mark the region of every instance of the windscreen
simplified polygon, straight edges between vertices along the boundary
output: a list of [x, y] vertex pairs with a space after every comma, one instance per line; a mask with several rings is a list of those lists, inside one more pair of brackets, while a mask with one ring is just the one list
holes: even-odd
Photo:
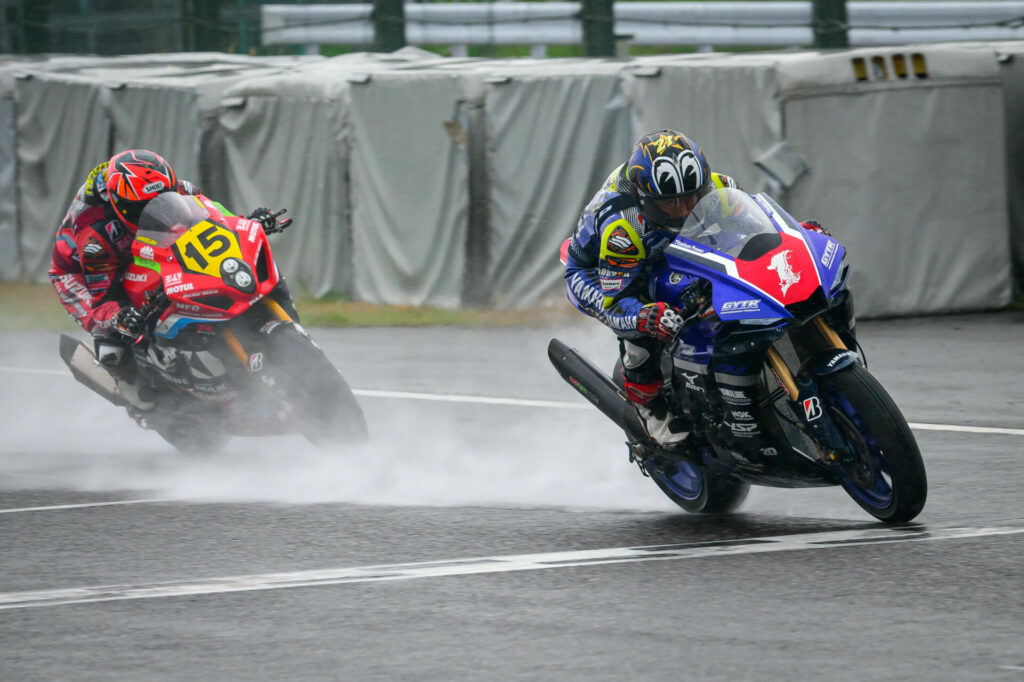
[[207, 210], [195, 197], [181, 195], [175, 192], [165, 192], [150, 200], [140, 216], [138, 234], [144, 241], [151, 240], [158, 247], [165, 248], [176, 241], [184, 232], [194, 225], [206, 219], [209, 215]]
[[754, 260], [780, 245], [782, 240], [774, 224], [758, 203], [744, 191], [734, 188], [714, 189], [699, 200], [680, 231], [680, 236], [742, 260]]

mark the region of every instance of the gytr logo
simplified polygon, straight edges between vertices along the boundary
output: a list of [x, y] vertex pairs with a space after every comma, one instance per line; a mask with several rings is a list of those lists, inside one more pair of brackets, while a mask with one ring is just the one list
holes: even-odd
[[803, 406], [805, 413], [806, 421], [813, 421], [821, 417], [823, 413], [818, 396], [814, 396], [803, 401]]
[[759, 310], [759, 300], [750, 300], [728, 301], [723, 304], [722, 309], [722, 313], [735, 312], [746, 312]]
[[794, 272], [789, 262], [789, 257], [792, 251], [787, 249], [773, 256], [767, 269], [776, 271], [780, 279], [780, 284], [783, 296], [787, 294], [789, 288], [800, 281], [800, 273]]

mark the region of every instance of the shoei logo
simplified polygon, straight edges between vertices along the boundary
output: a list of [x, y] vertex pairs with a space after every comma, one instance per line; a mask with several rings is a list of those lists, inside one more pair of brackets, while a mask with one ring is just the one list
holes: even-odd
[[801, 277], [800, 273], [794, 272], [789, 262], [789, 258], [792, 251], [788, 249], [773, 256], [767, 269], [776, 272], [780, 279], [780, 284], [783, 296], [785, 296], [791, 286], [799, 282]]
[[147, 184], [143, 188], [143, 192], [149, 193], [157, 191], [165, 188], [165, 184], [162, 182], [155, 182]]
[[818, 396], [814, 396], [803, 401], [803, 406], [807, 422], [808, 421], [813, 421], [821, 417], [823, 413]]

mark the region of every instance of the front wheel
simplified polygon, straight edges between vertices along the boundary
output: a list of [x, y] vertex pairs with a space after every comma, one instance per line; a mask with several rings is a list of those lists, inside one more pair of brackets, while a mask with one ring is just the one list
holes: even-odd
[[669, 464], [660, 470], [651, 471], [651, 477], [665, 495], [683, 509], [692, 513], [724, 514], [733, 512], [743, 503], [749, 491], [749, 484], [717, 475], [705, 467], [696, 466], [686, 461], [680, 461]]
[[351, 389], [343, 377], [309, 336], [292, 324], [283, 324], [270, 333], [266, 346], [269, 367], [266, 371], [273, 379], [275, 385], [296, 412], [300, 430], [310, 441], [319, 446], [327, 446], [338, 442], [349, 444], [365, 442], [368, 436], [367, 425], [362, 411]]
[[923, 509], [927, 495], [926, 473], [916, 440], [901, 412], [883, 388], [871, 374], [857, 363], [843, 370], [818, 378], [822, 398], [846, 445], [846, 462], [837, 466], [841, 484], [850, 496], [867, 512], [885, 523], [903, 523], [915, 518]]

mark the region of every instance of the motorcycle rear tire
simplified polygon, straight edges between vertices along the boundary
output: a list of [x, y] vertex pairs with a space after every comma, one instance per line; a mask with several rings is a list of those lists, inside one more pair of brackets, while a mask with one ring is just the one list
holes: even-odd
[[[717, 475], [706, 467], [699, 467], [687, 464], [680, 464], [680, 471], [673, 475], [651, 471], [651, 477], [665, 495], [685, 511], [692, 513], [717, 514], [727, 514], [736, 511], [746, 499], [750, 485], [727, 477]], [[687, 474], [683, 483], [678, 477], [683, 473]]]
[[271, 333], [266, 346], [270, 373], [279, 389], [298, 412], [300, 419], [300, 430], [305, 437], [317, 446], [324, 447], [340, 443], [351, 444], [366, 442], [368, 435], [367, 425], [361, 408], [347, 382], [315, 343], [292, 324], [282, 325]]
[[226, 445], [230, 439], [230, 435], [221, 431], [198, 428], [195, 423], [180, 420], [162, 424], [153, 424], [151, 428], [167, 442], [181, 452], [190, 454], [203, 453], [215, 453], [221, 451]]
[[878, 381], [862, 366], [855, 364], [838, 372], [820, 377], [819, 386], [823, 400], [841, 433], [858, 455], [858, 462], [837, 468], [842, 486], [858, 505], [874, 517], [888, 524], [902, 523], [912, 520], [922, 511], [927, 497], [927, 478], [921, 455], [913, 433], [899, 409]]

